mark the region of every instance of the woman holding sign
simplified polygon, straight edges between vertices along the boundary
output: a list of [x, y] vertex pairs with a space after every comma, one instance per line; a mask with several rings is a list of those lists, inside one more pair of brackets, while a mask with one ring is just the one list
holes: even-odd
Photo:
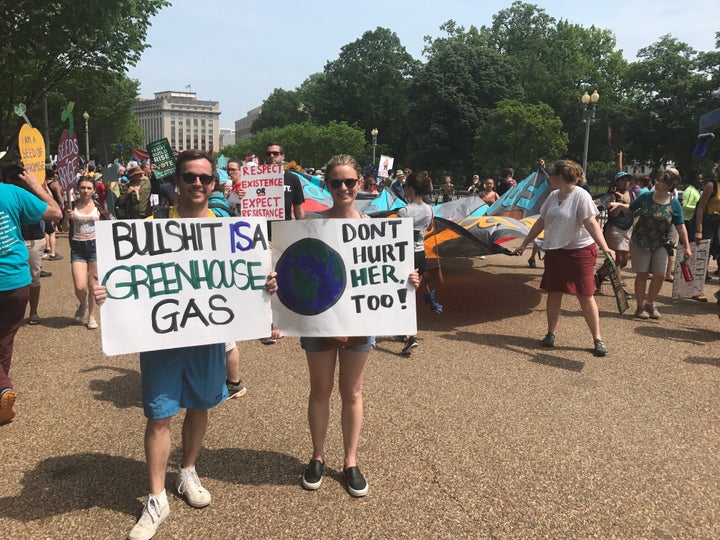
[[[375, 337], [356, 337], [301, 338], [301, 346], [306, 352], [310, 381], [310, 392], [308, 404], [308, 417], [313, 447], [312, 457], [302, 477], [302, 486], [310, 491], [320, 488], [325, 465], [325, 445], [330, 413], [330, 399], [334, 383], [335, 366], [339, 363], [339, 388], [342, 405], [342, 427], [344, 446], [344, 458], [343, 471], [349, 493], [355, 497], [362, 497], [368, 493], [368, 483], [357, 465], [357, 450], [363, 416], [362, 386], [365, 369], [370, 352], [374, 348]], [[321, 218], [362, 219], [367, 217], [355, 209], [354, 203], [360, 187], [361, 170], [355, 159], [348, 155], [332, 156], [326, 167], [326, 183], [333, 200], [333, 206], [322, 212], [315, 214], [307, 213], [306, 219]], [[418, 273], [414, 271], [408, 279], [416, 288], [419, 284]]]
[[74, 210], [68, 209], [67, 213], [71, 223], [70, 227], [71, 267], [75, 293], [80, 304], [74, 315], [74, 321], [86, 325], [88, 329], [98, 329], [98, 324], [96, 318], [96, 305], [91, 291], [97, 271], [97, 261], [95, 227], [95, 221], [108, 218], [107, 213], [94, 200], [95, 185], [92, 178], [84, 176], [79, 179], [77, 186], [79, 197], [76, 203]]

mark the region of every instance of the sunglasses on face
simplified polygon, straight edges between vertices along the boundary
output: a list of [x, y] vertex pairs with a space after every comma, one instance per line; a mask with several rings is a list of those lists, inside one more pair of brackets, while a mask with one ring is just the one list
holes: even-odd
[[227, 168], [227, 172], [229, 173], [234, 172], [239, 172], [240, 169], [238, 168]]
[[266, 156], [271, 157], [269, 156], [276, 157], [282, 154], [281, 152], [277, 151], [266, 151]]
[[182, 174], [181, 173], [181, 177], [186, 184], [193, 184], [197, 177], [203, 185], [209, 185], [214, 181], [214, 177], [211, 175], [198, 174], [187, 172]]
[[343, 183], [347, 189], [352, 189], [356, 185], [358, 180], [354, 178], [348, 179], [332, 179], [328, 180], [328, 184], [332, 189], [336, 189], [340, 188]]

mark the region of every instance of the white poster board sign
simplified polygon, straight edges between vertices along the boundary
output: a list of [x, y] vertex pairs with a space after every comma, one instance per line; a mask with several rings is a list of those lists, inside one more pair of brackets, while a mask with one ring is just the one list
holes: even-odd
[[273, 297], [272, 304], [274, 326], [286, 335], [315, 337], [386, 335], [411, 335], [417, 332], [415, 287], [407, 282], [414, 265], [412, 219], [314, 219], [299, 221], [272, 223], [273, 255], [278, 284], [278, 293]]
[[259, 165], [252, 163], [240, 167], [240, 188], [245, 189], [245, 197], [239, 198], [233, 190], [227, 199], [235, 206], [239, 214], [245, 217], [260, 217], [270, 220], [285, 220], [284, 191], [284, 166], [280, 164], [265, 164]]
[[674, 275], [672, 298], [690, 298], [694, 296], [702, 295], [709, 262], [710, 239], [706, 239], [701, 241], [699, 245], [691, 243], [692, 256], [687, 262], [693, 276], [693, 280], [689, 281], [685, 281], [681, 268], [683, 248], [678, 246]]
[[271, 326], [270, 295], [263, 289], [270, 270], [270, 249], [266, 234], [267, 226], [265, 219], [225, 218], [97, 221], [96, 226], [99, 282], [106, 287], [108, 298], [101, 306], [103, 352], [111, 355], [260, 338], [270, 334]]
[[394, 162], [394, 158], [386, 155], [381, 155], [379, 165], [378, 172], [378, 176], [384, 179], [388, 177], [391, 170], [392, 170]]

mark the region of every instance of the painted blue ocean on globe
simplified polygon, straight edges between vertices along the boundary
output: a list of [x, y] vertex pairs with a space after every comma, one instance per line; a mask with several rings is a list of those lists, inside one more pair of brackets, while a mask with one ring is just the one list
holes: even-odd
[[329, 309], [341, 298], [346, 286], [346, 277], [345, 266], [341, 256], [323, 241], [311, 237], [297, 241], [286, 249], [278, 261], [276, 267], [278, 287], [277, 297], [289, 310], [301, 315], [317, 315]]

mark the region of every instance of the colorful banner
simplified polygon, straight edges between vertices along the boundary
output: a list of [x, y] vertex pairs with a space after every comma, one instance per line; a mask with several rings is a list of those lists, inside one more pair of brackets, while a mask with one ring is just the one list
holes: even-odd
[[270, 270], [270, 252], [266, 220], [249, 218], [200, 219], [117, 220], [96, 222], [99, 281], [106, 288], [108, 297], [101, 307], [103, 352], [108, 355], [262, 338], [269, 335], [271, 330], [270, 295], [263, 289]]
[[411, 335], [417, 332], [416, 321], [415, 288], [407, 282], [414, 264], [412, 220], [408, 218], [400, 219], [380, 219], [314, 219], [299, 221], [272, 223], [272, 247], [278, 286], [277, 298], [273, 298], [272, 305], [274, 326], [287, 335], [314, 337], [388, 335]]
[[165, 138], [149, 143], [146, 147], [150, 156], [151, 162], [154, 166], [153, 171], [155, 176], [158, 180], [175, 175], [175, 166], [176, 160], [171, 146], [167, 138]]

